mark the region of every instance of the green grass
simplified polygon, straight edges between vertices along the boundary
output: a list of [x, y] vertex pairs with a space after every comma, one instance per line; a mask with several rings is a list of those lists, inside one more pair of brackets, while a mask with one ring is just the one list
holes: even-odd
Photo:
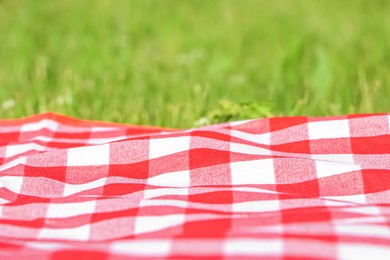
[[46, 111], [53, 111], [81, 118], [182, 128], [193, 126], [195, 121], [217, 107], [219, 100], [230, 100], [234, 102], [265, 102], [273, 115], [330, 115], [352, 113], [389, 112], [390, 84], [390, 1], [284, 0], [260, 1], [252, 0], [228, 1], [141, 0], [137, 1], [111, 0], [0, 0], [0, 118], [14, 118]]

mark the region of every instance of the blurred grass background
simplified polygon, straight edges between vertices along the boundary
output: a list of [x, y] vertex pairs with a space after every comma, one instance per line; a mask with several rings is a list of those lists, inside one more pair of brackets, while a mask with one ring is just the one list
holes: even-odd
[[219, 1], [193, 0], [98, 0], [0, 0], [0, 118], [20, 117], [46, 111], [63, 113], [74, 117], [138, 124], [155, 125], [184, 128], [193, 126], [194, 122], [216, 107], [219, 100], [226, 99], [235, 102], [254, 101], [271, 105], [273, 115], [330, 115], [352, 113], [389, 112], [390, 82], [390, 1], [370, 0], [305, 0], [223, 0]]

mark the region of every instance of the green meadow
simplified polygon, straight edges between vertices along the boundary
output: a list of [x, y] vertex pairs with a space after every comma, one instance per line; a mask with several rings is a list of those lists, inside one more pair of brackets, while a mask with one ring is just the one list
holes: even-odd
[[[390, 112], [390, 1], [370, 0], [261, 0], [127, 0], [0, 0], [0, 118], [22, 117], [46, 111], [51, 111], [85, 119], [103, 120], [134, 124], [157, 125], [175, 128], [192, 128], [198, 119], [221, 110], [237, 109], [241, 104], [254, 104], [255, 112], [246, 114], [242, 117], [308, 115], [315, 116], [357, 113]], [[224, 103], [229, 102], [230, 106], [224, 107]]]

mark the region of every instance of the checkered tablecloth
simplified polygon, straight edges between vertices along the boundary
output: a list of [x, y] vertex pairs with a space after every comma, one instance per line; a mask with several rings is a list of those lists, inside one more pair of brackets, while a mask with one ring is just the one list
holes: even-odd
[[229, 123], [188, 130], [172, 130], [77, 120], [50, 113], [46, 113], [24, 119], [0, 121], [0, 259], [181, 259], [185, 258], [240, 259], [390, 259], [390, 114], [384, 114], [313, 118], [303, 117], [288, 117], [261, 119]]

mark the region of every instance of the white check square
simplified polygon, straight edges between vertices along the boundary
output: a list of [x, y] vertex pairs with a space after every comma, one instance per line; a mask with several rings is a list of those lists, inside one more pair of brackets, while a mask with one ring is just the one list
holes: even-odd
[[231, 166], [232, 185], [257, 184], [275, 184], [275, 179], [274, 168], [272, 159], [260, 159], [262, 160], [257, 160], [238, 162], [232, 162]]
[[5, 157], [7, 158], [28, 152], [33, 151], [44, 151], [45, 149], [46, 148], [42, 146], [34, 143], [28, 143], [24, 144], [20, 144], [8, 145], [6, 148], [6, 153]]
[[337, 175], [350, 172], [362, 170], [361, 169], [359, 165], [352, 164], [328, 161], [322, 161], [318, 160], [315, 162], [316, 166], [316, 170], [318, 178], [321, 178], [330, 176]]
[[309, 139], [312, 140], [324, 139], [339, 138], [345, 138], [350, 137], [349, 125], [347, 120], [329, 120], [331, 121], [313, 122], [308, 122]]
[[173, 172], [165, 173], [149, 178], [147, 182], [150, 185], [160, 186], [169, 187], [189, 187], [190, 185], [190, 172], [188, 171], [180, 171], [176, 172]]
[[185, 136], [183, 137], [173, 137], [169, 138], [153, 139], [150, 140], [149, 155], [149, 159], [153, 159], [185, 151], [188, 151], [190, 147], [190, 138], [189, 136]]
[[39, 236], [40, 239], [61, 239], [79, 241], [86, 241], [89, 239], [90, 229], [90, 225], [84, 225], [79, 227], [73, 228], [45, 228], [41, 229]]
[[51, 120], [45, 119], [42, 120], [37, 122], [25, 124], [21, 126], [21, 132], [37, 131], [43, 129], [48, 129], [54, 132], [55, 131], [57, 130], [59, 124], [56, 122]]
[[86, 214], [90, 214], [94, 212], [96, 203], [96, 201], [84, 201], [86, 202], [68, 203], [51, 203], [48, 208], [48, 210], [46, 216], [49, 218], [59, 218], [72, 217]]
[[174, 215], [150, 216], [139, 216], [136, 218], [135, 227], [135, 234], [141, 234], [149, 232], [158, 231], [171, 227], [180, 225], [184, 223], [185, 219], [185, 215], [181, 214], [176, 214]]
[[68, 154], [67, 165], [70, 166], [86, 166], [105, 165], [109, 165], [109, 152], [110, 154], [109, 144], [103, 144], [105, 145], [88, 146], [82, 147], [72, 148], [68, 150]]

